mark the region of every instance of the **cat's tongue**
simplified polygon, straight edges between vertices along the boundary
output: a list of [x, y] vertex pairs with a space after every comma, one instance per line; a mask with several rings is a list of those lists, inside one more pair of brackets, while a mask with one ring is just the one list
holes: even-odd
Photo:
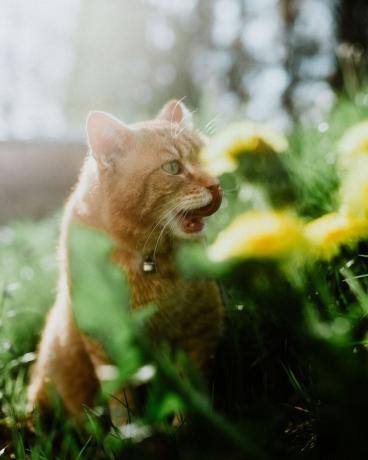
[[220, 186], [216, 186], [211, 188], [212, 197], [212, 201], [207, 205], [203, 207], [186, 212], [180, 213], [182, 217], [181, 225], [186, 233], [196, 233], [201, 232], [204, 227], [204, 217], [210, 216], [212, 214], [217, 211], [221, 204], [222, 198], [222, 190]]
[[198, 216], [193, 215], [189, 215], [185, 217], [184, 216], [182, 223], [183, 230], [187, 233], [196, 233], [201, 232], [204, 226], [204, 223], [202, 218]]

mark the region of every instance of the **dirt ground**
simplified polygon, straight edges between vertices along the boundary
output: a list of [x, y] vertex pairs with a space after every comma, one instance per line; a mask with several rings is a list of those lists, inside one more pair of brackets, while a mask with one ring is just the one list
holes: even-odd
[[33, 142], [0, 142], [0, 225], [12, 220], [22, 218], [40, 218], [50, 213], [62, 205], [75, 182], [87, 148], [83, 143], [71, 142], [31, 141]]

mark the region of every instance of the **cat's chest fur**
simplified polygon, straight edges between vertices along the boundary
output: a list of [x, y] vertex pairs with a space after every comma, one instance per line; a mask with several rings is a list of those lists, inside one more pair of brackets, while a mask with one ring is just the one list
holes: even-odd
[[148, 304], [155, 304], [156, 312], [149, 321], [148, 330], [153, 341], [158, 342], [163, 340], [183, 348], [190, 354], [194, 355], [198, 361], [202, 360], [196, 356], [206, 349], [206, 353], [212, 348], [221, 333], [223, 317], [223, 306], [218, 286], [213, 281], [187, 279], [180, 274], [170, 260], [164, 257], [158, 260], [154, 272], [147, 272], [143, 271], [143, 265], [131, 267], [120, 261], [120, 265], [127, 275], [131, 291], [131, 309], [135, 309]]

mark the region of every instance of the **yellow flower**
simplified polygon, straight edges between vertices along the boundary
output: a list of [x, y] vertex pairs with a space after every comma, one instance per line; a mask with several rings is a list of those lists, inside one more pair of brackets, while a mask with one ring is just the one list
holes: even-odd
[[235, 258], [276, 258], [283, 257], [300, 250], [305, 247], [305, 242], [303, 234], [303, 226], [300, 220], [293, 215], [285, 212], [263, 211], [250, 211], [239, 216], [224, 230], [219, 234], [216, 240], [208, 249], [208, 255], [210, 259], [217, 262]]
[[325, 215], [317, 219], [312, 221], [305, 226], [305, 235], [309, 243], [312, 254], [316, 257], [328, 260], [337, 255], [341, 247], [345, 245], [351, 246], [360, 240], [368, 236], [368, 221], [361, 219], [352, 217], [342, 213], [333, 212]]
[[237, 167], [239, 157], [245, 154], [252, 153], [280, 153], [284, 151], [288, 148], [288, 143], [285, 137], [281, 134], [274, 131], [265, 125], [246, 121], [234, 123], [213, 137], [208, 145], [201, 151], [201, 159], [209, 172], [214, 175], [220, 175], [226, 172], [233, 172]]
[[368, 155], [355, 160], [351, 166], [342, 181], [340, 193], [341, 209], [343, 213], [363, 219], [368, 219]]
[[368, 155], [368, 120], [367, 120], [353, 126], [353, 127], [347, 130], [339, 142], [337, 146], [338, 153], [340, 154], [343, 164], [348, 164], [354, 158], [358, 157], [362, 155]]

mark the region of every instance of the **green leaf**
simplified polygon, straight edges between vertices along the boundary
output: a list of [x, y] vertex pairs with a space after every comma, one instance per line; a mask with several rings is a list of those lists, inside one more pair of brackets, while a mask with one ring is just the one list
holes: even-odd
[[156, 415], [157, 419], [162, 420], [166, 419], [169, 416], [175, 415], [184, 410], [185, 406], [181, 398], [177, 394], [172, 392], [168, 392], [163, 398], [161, 402]]
[[134, 341], [135, 333], [131, 312], [129, 311], [130, 295], [127, 279], [122, 270], [111, 261], [112, 242], [103, 234], [79, 225], [72, 225], [69, 236], [69, 245], [71, 276], [71, 294], [73, 310], [77, 322], [80, 328], [88, 334], [98, 338], [103, 344], [108, 354], [119, 368], [120, 374], [125, 378], [132, 374], [141, 364], [140, 352]]

